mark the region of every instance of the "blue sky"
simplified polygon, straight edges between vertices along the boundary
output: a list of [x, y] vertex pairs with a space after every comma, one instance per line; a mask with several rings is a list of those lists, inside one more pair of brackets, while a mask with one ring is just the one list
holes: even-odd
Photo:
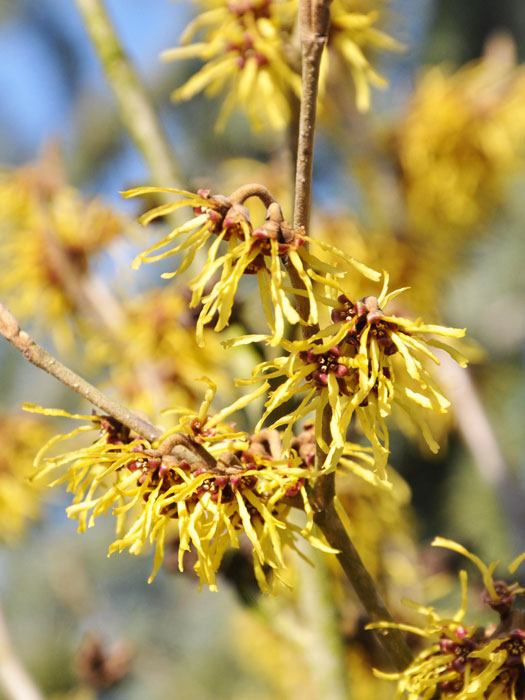
[[[58, 135], [61, 140], [70, 137], [72, 111], [74, 106], [68, 79], [70, 56], [49, 39], [54, 34], [46, 28], [56, 26], [66, 42], [73, 48], [82, 90], [102, 94], [108, 91], [98, 61], [93, 53], [74, 2], [70, 0], [26, 0], [18, 3], [17, 9], [0, 26], [0, 43], [3, 59], [0, 63], [0, 89], [3, 96], [0, 105], [0, 162], [20, 162], [34, 157], [48, 138]], [[169, 0], [158, 0], [146, 3], [142, 0], [110, 0], [107, 5], [124, 45], [141, 72], [149, 74], [159, 69], [158, 53], [175, 42], [187, 17], [187, 5]]]

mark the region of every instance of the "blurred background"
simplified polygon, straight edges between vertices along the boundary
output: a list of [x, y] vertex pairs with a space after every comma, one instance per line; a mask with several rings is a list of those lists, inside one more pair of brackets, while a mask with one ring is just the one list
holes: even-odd
[[[378, 53], [376, 61], [390, 88], [374, 93], [372, 113], [364, 116], [351, 111], [337, 126], [322, 114], [315, 173], [316, 223], [326, 237], [392, 272], [396, 283], [419, 284], [428, 312], [414, 302], [411, 312], [469, 329], [472, 383], [464, 385], [445, 377], [463, 405], [454, 422], [438, 426], [443, 446], [438, 456], [430, 456], [400, 430], [394, 441], [392, 463], [411, 488], [413, 510], [404, 519], [419, 548], [419, 564], [436, 585], [430, 595], [448, 590], [441, 576], [456, 569], [456, 562], [435, 562], [427, 544], [437, 534], [457, 539], [486, 559], [508, 560], [524, 548], [525, 523], [522, 514], [525, 442], [522, 407], [525, 398], [524, 349], [525, 171], [519, 145], [525, 132], [525, 77], [512, 63], [524, 61], [525, 5], [522, 0], [419, 0], [392, 0], [381, 28], [406, 45], [404, 53]], [[199, 592], [193, 578], [164, 571], [148, 587], [149, 557], [105, 556], [112, 523], [103, 521], [81, 537], [63, 512], [69, 497], [56, 491], [28, 498], [24, 514], [8, 515], [0, 555], [0, 596], [14, 648], [46, 698], [102, 698], [106, 700], [316, 698], [315, 691], [301, 678], [302, 658], [289, 640], [280, 648], [263, 620], [283, 612], [243, 594], [238, 575], [225, 576], [219, 593]], [[133, 274], [128, 263], [148, 239], [132, 222], [138, 204], [123, 201], [118, 191], [152, 181], [142, 159], [120, 123], [117, 108], [74, 3], [64, 0], [0, 0], [0, 152], [2, 212], [13, 203], [12, 172], [40, 160], [46, 177], [61, 179], [80, 191], [70, 197], [99, 198], [118, 220], [119, 234], [100, 233], [107, 246], [89, 261], [96, 277], [111, 284], [123, 299], [158, 285], [158, 267]], [[283, 193], [288, 187], [281, 168], [287, 157], [281, 138], [267, 133], [252, 134], [244, 117], [236, 114], [223, 135], [214, 131], [217, 108], [204, 97], [173, 105], [168, 95], [196, 69], [187, 62], [162, 64], [158, 53], [174, 45], [195, 10], [188, 2], [108, 0], [107, 6], [127, 52], [148, 85], [172, 141], [181, 174], [188, 189], [210, 183], [221, 191], [258, 176]], [[77, 400], [51, 379], [26, 364], [4, 342], [0, 347], [0, 472], [16, 467], [30, 473], [31, 455], [57, 426], [49, 421], [34, 426], [13, 409], [25, 401], [86, 412]], [[109, 341], [90, 331], [61, 327], [60, 315], [69, 311], [50, 297], [55, 316], [37, 319], [28, 297], [24, 320], [37, 339], [94, 380], [111, 384]], [[0, 296], [10, 307], [26, 286], [39, 283], [30, 256], [13, 278], [13, 271], [27, 251], [0, 224], [0, 278]], [[470, 182], [461, 201], [439, 202], [440, 186], [450, 187], [449, 176]], [[455, 165], [436, 183], [424, 178], [446, 153]], [[380, 696], [377, 688], [365, 685], [351, 696], [359, 700]], [[413, 146], [437, 150], [425, 159], [410, 156]], [[484, 56], [486, 73], [461, 67]], [[129, 375], [119, 385], [122, 396], [132, 396]], [[13, 486], [6, 486], [5, 499], [24, 499]], [[67, 220], [80, 226], [84, 217], [77, 212]], [[231, 366], [212, 369], [228, 378]], [[367, 520], [361, 524], [365, 534], [375, 526]], [[455, 99], [467, 115], [459, 120]], [[246, 355], [240, 361], [247, 369], [253, 358]], [[140, 305], [129, 313], [140, 320]]]

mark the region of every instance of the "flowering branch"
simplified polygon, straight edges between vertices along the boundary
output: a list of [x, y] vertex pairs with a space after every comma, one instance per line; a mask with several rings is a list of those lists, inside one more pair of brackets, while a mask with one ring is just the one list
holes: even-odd
[[104, 6], [103, 0], [77, 0], [77, 6], [83, 17], [93, 44], [103, 66], [108, 82], [116, 96], [123, 122], [138, 149], [143, 155], [155, 182], [160, 185], [175, 183], [181, 179], [172, 155], [172, 150], [167, 136], [148, 95], [124, 50], [115, 32]]
[[[319, 73], [322, 54], [326, 43], [330, 20], [330, 0], [301, 0], [299, 17], [302, 49], [302, 95], [299, 126], [294, 212], [294, 227], [308, 230], [311, 206], [314, 141]], [[375, 584], [348, 535], [335, 509], [335, 472], [319, 476], [310, 496], [314, 510], [314, 520], [324, 534], [329, 544], [339, 551], [338, 560], [370, 618], [377, 621], [384, 620], [393, 621], [391, 616], [376, 588]], [[401, 632], [396, 629], [389, 629], [386, 634], [378, 635], [378, 639], [397, 669], [403, 670], [410, 662], [412, 655]], [[329, 446], [332, 441], [330, 425], [332, 414], [331, 406], [327, 405], [323, 408], [322, 423], [322, 437], [324, 444]], [[326, 459], [326, 453], [318, 443], [316, 447], [316, 467], [319, 472]], [[308, 317], [308, 301], [298, 296], [299, 309], [303, 319]], [[318, 327], [304, 327], [305, 338], [317, 333]], [[301, 288], [302, 284], [293, 270], [289, 272], [295, 285]]]

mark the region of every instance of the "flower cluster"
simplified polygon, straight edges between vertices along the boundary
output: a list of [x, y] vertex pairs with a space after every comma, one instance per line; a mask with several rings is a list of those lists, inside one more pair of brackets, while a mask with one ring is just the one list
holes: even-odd
[[[383, 289], [378, 297], [372, 296], [353, 302], [334, 285], [326, 290], [332, 296], [323, 299], [331, 307], [332, 324], [307, 339], [282, 343], [290, 354], [257, 364], [250, 381], [282, 379], [282, 383], [270, 395], [258, 427], [268, 420], [276, 409], [301, 395], [300, 404], [271, 423], [271, 428], [288, 425], [284, 432], [285, 444], [289, 444], [294, 424], [315, 410], [317, 418], [316, 434], [318, 443], [327, 454], [324, 469], [335, 469], [344, 448], [347, 432], [353, 416], [357, 417], [361, 430], [372, 445], [375, 467], [379, 475], [383, 475], [389, 452], [388, 430], [385, 419], [391, 415], [394, 406], [403, 411], [418, 426], [430, 449], [435, 452], [438, 448], [425, 418], [425, 411], [445, 413], [450, 403], [440, 392], [423, 362], [427, 359], [439, 364], [439, 359], [430, 348], [435, 347], [446, 351], [463, 363], [463, 358], [451, 347], [438, 338], [460, 338], [465, 331], [387, 315], [383, 308], [404, 289], [388, 293], [388, 277], [385, 273]], [[325, 407], [331, 411], [329, 438], [322, 425]]]
[[[297, 0], [237, 0], [227, 3], [222, 0], [198, 0], [206, 9], [192, 21], [183, 34], [180, 46], [166, 51], [162, 55], [165, 60], [176, 60], [198, 58], [205, 62], [204, 66], [172, 94], [175, 100], [188, 100], [203, 90], [210, 96], [227, 92], [217, 123], [218, 129], [222, 129], [234, 108], [239, 107], [246, 112], [252, 125], [257, 129], [267, 126], [275, 130], [282, 130], [290, 123], [291, 101], [300, 96], [299, 62], [293, 37], [297, 20], [298, 4]], [[368, 111], [370, 104], [370, 86], [385, 87], [386, 81], [372, 66], [369, 53], [378, 50], [400, 50], [401, 44], [376, 27], [380, 14], [377, 0], [371, 3], [358, 0], [335, 0], [331, 7], [331, 25], [327, 52], [323, 61], [322, 72], [326, 79], [329, 64], [340, 62], [349, 70], [355, 85], [357, 107], [361, 111]], [[189, 43], [198, 33], [201, 40]]]
[[[314, 282], [325, 283], [327, 274], [339, 275], [356, 268], [371, 279], [379, 279], [378, 274], [332, 246], [311, 239], [301, 230], [296, 230], [284, 221], [280, 207], [266, 190], [262, 192], [260, 186], [248, 186], [227, 197], [200, 190], [197, 194], [172, 188], [140, 187], [124, 192], [125, 197], [163, 192], [177, 195], [183, 198], [159, 206], [145, 213], [140, 219], [141, 223], [147, 224], [159, 217], [168, 215], [183, 207], [191, 206], [195, 215], [182, 225], [177, 226], [164, 238], [139, 255], [134, 262], [135, 268], [144, 262], [154, 262], [179, 254], [184, 256], [176, 271], [165, 273], [161, 276], [169, 279], [185, 271], [211, 239], [205, 261], [198, 274], [188, 283], [192, 293], [190, 307], [202, 305], [196, 325], [197, 340], [202, 346], [204, 327], [212, 322], [216, 331], [224, 329], [229, 323], [239, 282], [244, 275], [257, 275], [264, 313], [272, 334], [270, 340], [271, 345], [278, 345], [283, 338], [285, 323], [296, 324], [303, 321], [313, 325], [318, 322], [317, 301], [314, 291]], [[305, 320], [301, 318], [289, 296], [296, 291], [288, 280], [282, 264], [292, 268], [302, 284], [309, 303], [309, 315]], [[255, 229], [243, 201], [252, 196], [259, 196], [267, 206], [266, 222]], [[324, 252], [329, 252], [338, 267], [324, 263], [320, 258]], [[310, 243], [312, 253], [306, 249], [305, 242]]]
[[[182, 410], [178, 425], [153, 443], [132, 435], [129, 430], [110, 417], [69, 415], [62, 411], [29, 407], [33, 410], [55, 415], [68, 415], [86, 423], [66, 435], [55, 437], [42, 448], [35, 461], [38, 479], [48, 479], [50, 474], [57, 474], [50, 485], [65, 483], [74, 496], [73, 504], [67, 509], [68, 516], [78, 520], [80, 532], [92, 526], [98, 516], [111, 511], [116, 516], [117, 538], [110, 548], [109, 553], [126, 550], [138, 556], [147, 545], [154, 545], [155, 553], [152, 580], [163, 562], [165, 538], [171, 531], [178, 536], [178, 565], [183, 571], [185, 553], [192, 551], [196, 559], [194, 568], [201, 583], [216, 591], [216, 575], [226, 550], [239, 547], [241, 535], [245, 535], [252, 547], [254, 572], [261, 589], [268, 590], [285, 565], [283, 552], [287, 547], [294, 548], [298, 534], [323, 551], [333, 552], [316, 534], [305, 485], [312, 476], [312, 469], [296, 454], [283, 458], [279, 434], [266, 432], [252, 435], [234, 431], [227, 425], [220, 422], [220, 414], [208, 419], [209, 395], [197, 415]], [[96, 430], [101, 434], [92, 444], [52, 456], [47, 454], [56, 443]], [[307, 516], [303, 528], [288, 518], [294, 499], [298, 499]]]
[[[525, 590], [516, 583], [511, 584], [492, 578], [498, 562], [492, 562], [488, 567], [477, 557], [455, 542], [437, 537], [432, 545], [445, 547], [466, 557], [480, 570], [485, 588], [484, 603], [499, 615], [499, 624], [485, 627], [464, 624], [468, 593], [466, 572], [461, 570], [462, 600], [460, 608], [452, 618], [443, 618], [433, 608], [415, 605], [415, 609], [427, 619], [425, 627], [391, 623], [375, 623], [368, 628], [382, 629], [396, 627], [423, 637], [436, 640], [429, 648], [420, 653], [408, 668], [401, 673], [391, 674], [376, 672], [377, 676], [399, 681], [397, 697], [412, 700], [429, 700], [437, 696], [457, 700], [499, 700], [516, 699], [522, 696], [525, 685], [525, 615], [515, 607], [515, 598]], [[521, 555], [508, 568], [513, 574], [525, 557]]]
[[[206, 9], [186, 29], [182, 37], [182, 46], [163, 52], [163, 59], [168, 60], [199, 58], [206, 64], [181, 87], [174, 91], [173, 98], [186, 101], [204, 89], [210, 97], [226, 90], [227, 94], [218, 119], [217, 128], [222, 129], [234, 108], [238, 106], [247, 112], [251, 123], [256, 129], [267, 125], [276, 130], [283, 130], [290, 120], [290, 96], [300, 94], [300, 78], [290, 65], [282, 39], [283, 32], [290, 35], [297, 7], [293, 0], [237, 0], [227, 3], [222, 0], [200, 0]], [[198, 33], [202, 34], [202, 39], [192, 44], [188, 43]]]

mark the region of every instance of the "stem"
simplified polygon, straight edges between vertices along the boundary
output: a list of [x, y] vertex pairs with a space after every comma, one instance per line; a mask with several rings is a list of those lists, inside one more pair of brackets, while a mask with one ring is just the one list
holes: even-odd
[[268, 189], [264, 186], [256, 183], [250, 183], [237, 188], [227, 199], [233, 204], [243, 204], [248, 199], [255, 196], [259, 198], [264, 205], [268, 208], [272, 204], [277, 202]]
[[0, 608], [0, 686], [5, 694], [6, 700], [44, 700], [43, 696], [30, 677], [17, 656], [12, 646], [6, 622], [4, 618], [3, 612]]
[[0, 333], [31, 363], [50, 374], [94, 405], [149, 441], [153, 441], [161, 436], [162, 431], [137, 415], [116, 401], [108, 397], [88, 382], [64, 365], [33, 340], [28, 333], [20, 329], [19, 324], [6, 307], [0, 304]]
[[[294, 227], [308, 231], [310, 217], [316, 112], [319, 74], [321, 60], [328, 33], [330, 18], [329, 12], [330, 0], [300, 0], [300, 18], [299, 16], [302, 50], [302, 98], [300, 110], [294, 210]], [[339, 550], [338, 559], [347, 577], [372, 621], [394, 621], [346, 531], [335, 509], [335, 473], [319, 476], [310, 497], [314, 511], [314, 520], [323, 533], [330, 545]], [[376, 637], [398, 670], [402, 670], [412, 661], [412, 655], [406, 643], [404, 635], [398, 630], [392, 629], [376, 633]], [[332, 439], [330, 430], [331, 410], [328, 405], [323, 409], [322, 434], [325, 443], [329, 445]], [[316, 467], [319, 473], [327, 455], [318, 443], [316, 449]], [[298, 309], [303, 319], [308, 317], [308, 308], [304, 311], [306, 300], [297, 297]], [[295, 286], [303, 286], [290, 266], [289, 273]], [[310, 326], [302, 329], [306, 338], [317, 330]]]
[[[327, 38], [330, 20], [329, 8], [331, 0], [300, 0], [299, 19], [302, 61], [302, 96], [300, 104], [298, 127], [293, 226], [297, 229], [303, 229], [308, 234], [310, 216], [315, 129], [319, 73], [322, 54]], [[309, 315], [308, 298], [297, 295], [296, 302], [298, 313], [305, 322]], [[294, 288], [305, 290], [304, 284], [293, 266], [287, 265], [288, 273]], [[307, 326], [303, 326], [303, 336], [308, 337], [318, 332], [318, 325]], [[295, 139], [295, 132], [291, 138]]]
[[137, 148], [143, 155], [156, 185], [163, 186], [176, 183], [181, 179], [174, 161], [169, 140], [148, 95], [124, 50], [113, 27], [102, 0], [76, 0], [77, 7], [81, 13], [95, 49], [98, 54], [110, 86], [116, 96], [122, 120]]
[[[371, 621], [394, 621], [377, 589], [375, 582], [364, 565], [360, 556], [343, 525], [335, 509], [334, 501], [335, 493], [335, 472], [317, 478], [311, 499], [314, 510], [314, 521], [321, 530], [330, 545], [339, 551], [337, 558], [361, 603], [368, 614]], [[398, 671], [408, 667], [412, 659], [412, 654], [406, 642], [404, 634], [396, 629], [386, 629], [374, 634]], [[331, 441], [330, 420], [332, 414], [328, 406], [323, 413], [323, 438], [328, 445]], [[316, 464], [321, 465], [327, 455], [317, 443], [316, 450]]]
[[297, 161], [295, 185], [294, 218], [294, 228], [303, 227], [308, 232], [310, 215], [315, 128], [319, 73], [322, 54], [327, 39], [330, 20], [329, 8], [331, 0], [301, 0], [299, 14], [302, 54], [302, 95], [299, 119], [299, 131], [297, 149]]

